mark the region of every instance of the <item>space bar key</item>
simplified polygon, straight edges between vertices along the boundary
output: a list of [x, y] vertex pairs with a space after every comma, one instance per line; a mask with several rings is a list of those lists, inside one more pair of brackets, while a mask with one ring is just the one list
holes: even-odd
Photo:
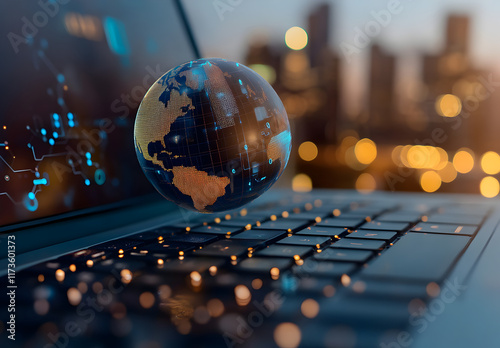
[[442, 235], [426, 233], [410, 233], [404, 236], [384, 253], [378, 257], [362, 271], [362, 275], [369, 277], [408, 279], [428, 282], [433, 281], [437, 282], [443, 279], [446, 273], [454, 262], [464, 249], [469, 241], [470, 237], [456, 235]]

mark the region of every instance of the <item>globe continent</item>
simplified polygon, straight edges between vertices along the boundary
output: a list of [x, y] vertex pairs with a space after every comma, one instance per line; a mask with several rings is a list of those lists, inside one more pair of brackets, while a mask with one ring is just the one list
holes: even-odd
[[140, 105], [135, 122], [134, 137], [136, 151], [139, 162], [147, 178], [164, 197], [187, 209], [208, 213], [234, 209], [252, 201], [272, 186], [282, 173], [288, 161], [291, 148], [291, 137], [287, 114], [280, 99], [272, 87], [259, 75], [244, 65], [222, 59], [201, 59], [183, 64], [172, 69], [157, 80], [148, 91]]

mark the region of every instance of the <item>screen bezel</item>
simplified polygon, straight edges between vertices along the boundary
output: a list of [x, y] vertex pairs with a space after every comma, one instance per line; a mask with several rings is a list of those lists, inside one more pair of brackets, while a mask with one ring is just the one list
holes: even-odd
[[[79, 209], [71, 211], [33, 219], [0, 226], [0, 233], [9, 231], [10, 232], [28, 227], [32, 227], [79, 216], [92, 214], [121, 208], [133, 205], [145, 201], [157, 200], [159, 201], [164, 199], [157, 193], [149, 193], [129, 198], [116, 202], [96, 206], [88, 208]], [[199, 50], [194, 38], [192, 30], [182, 2], [182, 0], [170, 0], [173, 1], [178, 13], [192, 49], [193, 55], [192, 59], [201, 58]]]

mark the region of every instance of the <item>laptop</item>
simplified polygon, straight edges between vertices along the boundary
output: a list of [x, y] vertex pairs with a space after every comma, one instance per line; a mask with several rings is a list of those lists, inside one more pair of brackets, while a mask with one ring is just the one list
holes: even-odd
[[166, 71], [183, 62], [200, 57], [184, 9], [179, 1], [106, 2], [93, 0], [79, 2], [60, 1], [2, 2], [2, 19], [0, 121], [0, 273], [1, 285], [0, 334], [2, 347], [434, 347], [495, 347], [499, 343], [500, 283], [497, 270], [500, 260], [499, 206], [497, 200], [464, 194], [428, 194], [393, 192], [363, 194], [353, 190], [315, 190], [303, 193], [274, 188], [243, 208], [221, 214], [198, 214], [181, 209], [157, 195], [144, 177], [135, 158], [132, 139], [135, 112], [147, 88]]

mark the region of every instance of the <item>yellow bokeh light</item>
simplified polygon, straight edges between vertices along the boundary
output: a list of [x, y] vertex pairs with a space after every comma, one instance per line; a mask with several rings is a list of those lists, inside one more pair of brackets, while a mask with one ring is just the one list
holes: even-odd
[[447, 162], [447, 163], [444, 167], [437, 172], [440, 176], [442, 181], [446, 183], [449, 183], [456, 179], [457, 175], [457, 170], [456, 172], [455, 168], [451, 162]]
[[420, 179], [420, 184], [422, 188], [425, 192], [434, 192], [438, 190], [440, 188], [441, 184], [441, 178], [437, 172], [433, 171], [427, 171], [422, 174], [422, 175]]
[[295, 26], [288, 29], [285, 34], [285, 42], [287, 46], [291, 49], [296, 50], [300, 50], [306, 47], [306, 46], [308, 42], [308, 37], [307, 33], [303, 28], [296, 26]]
[[368, 164], [372, 163], [375, 159], [377, 155], [377, 148], [374, 142], [367, 138], [365, 138], [358, 141], [355, 146], [354, 151], [356, 157], [359, 162], [363, 164]]
[[438, 114], [444, 117], [454, 117], [460, 114], [462, 108], [462, 104], [459, 98], [452, 94], [446, 94], [438, 97], [436, 101], [435, 108]]
[[496, 152], [490, 151], [484, 154], [481, 159], [481, 167], [484, 172], [491, 175], [498, 174], [500, 171], [500, 156]]
[[464, 174], [469, 172], [473, 169], [474, 163], [474, 158], [471, 153], [467, 150], [460, 150], [459, 149], [453, 158], [453, 164], [457, 172]]
[[275, 329], [274, 332], [274, 339], [277, 346], [281, 348], [294, 348], [299, 346], [301, 339], [301, 331], [299, 327], [295, 324], [290, 322], [280, 323]]
[[489, 176], [484, 178], [483, 178], [480, 183], [480, 190], [481, 194], [485, 197], [490, 198], [494, 197], [498, 195], [500, 190], [500, 184], [496, 178]]
[[308, 192], [312, 190], [312, 181], [310, 177], [307, 175], [302, 173], [300, 174], [295, 175], [292, 181], [292, 187], [293, 191], [298, 192]]
[[276, 72], [274, 68], [272, 66], [264, 64], [252, 64], [248, 66], [248, 67], [256, 72], [262, 77], [270, 84], [273, 84], [276, 80]]
[[304, 142], [299, 146], [298, 153], [301, 159], [305, 161], [311, 161], [315, 159], [317, 157], [318, 153], [318, 148], [313, 142], [307, 141], [305, 142]]
[[376, 181], [374, 177], [371, 174], [367, 173], [362, 173], [357, 179], [355, 185], [356, 190], [362, 193], [369, 193], [375, 190], [376, 188]]
[[308, 318], [312, 318], [316, 317], [319, 312], [320, 308], [318, 302], [313, 299], [307, 299], [302, 302], [301, 307], [301, 311], [304, 316]]

